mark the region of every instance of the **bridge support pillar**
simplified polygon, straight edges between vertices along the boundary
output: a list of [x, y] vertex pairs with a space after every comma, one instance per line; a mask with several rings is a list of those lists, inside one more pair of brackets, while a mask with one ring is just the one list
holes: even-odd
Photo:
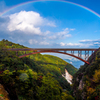
[[71, 54], [74, 54], [74, 51], [71, 51]]
[[81, 57], [82, 55], [82, 51], [78, 51], [78, 57], [82, 58]]
[[91, 53], [92, 55], [94, 51], [91, 51]]
[[66, 53], [66, 51], [63, 52]]
[[89, 57], [89, 51], [85, 51], [85, 59], [86, 61]]

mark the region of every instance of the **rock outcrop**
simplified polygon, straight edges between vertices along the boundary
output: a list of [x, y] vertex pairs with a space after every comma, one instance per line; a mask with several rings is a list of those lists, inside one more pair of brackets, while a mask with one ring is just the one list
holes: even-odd
[[67, 70], [65, 68], [65, 74], [61, 75], [64, 77], [65, 77], [66, 81], [67, 80], [71, 85], [72, 83], [73, 76], [69, 74]]

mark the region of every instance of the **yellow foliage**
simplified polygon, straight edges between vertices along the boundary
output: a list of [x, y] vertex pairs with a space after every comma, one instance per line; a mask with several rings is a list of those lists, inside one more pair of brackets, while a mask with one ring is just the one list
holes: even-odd
[[86, 80], [86, 85], [89, 86], [91, 85], [89, 81]]
[[4, 70], [6, 71], [3, 71], [4, 74], [9, 74], [9, 70]]
[[30, 69], [28, 69], [27, 72], [29, 72], [29, 73], [32, 77], [33, 79], [37, 79], [37, 73], [33, 71]]
[[91, 97], [87, 96], [87, 100], [89, 100], [89, 98]]
[[87, 91], [89, 92], [86, 94], [90, 95], [96, 90], [92, 88], [89, 88]]
[[3, 71], [4, 74], [13, 75], [13, 73], [8, 70]]
[[16, 72], [21, 73], [27, 73], [27, 70], [19, 70]]
[[100, 69], [98, 70], [96, 70], [94, 75], [93, 76], [93, 80], [95, 83], [99, 83], [100, 81]]
[[75, 100], [71, 95], [67, 94], [64, 92], [62, 92], [62, 97], [61, 95], [62, 100]]

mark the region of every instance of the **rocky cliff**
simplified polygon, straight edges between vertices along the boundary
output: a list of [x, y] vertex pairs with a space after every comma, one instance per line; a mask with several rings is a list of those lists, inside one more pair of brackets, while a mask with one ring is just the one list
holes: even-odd
[[65, 68], [65, 74], [61, 75], [64, 77], [65, 77], [66, 81], [67, 80], [71, 85], [72, 83], [73, 76], [69, 74], [67, 70]]
[[73, 95], [75, 96], [76, 100], [100, 100], [100, 48], [96, 50], [91, 56], [88, 60], [90, 63], [90, 65], [86, 64], [85, 64], [82, 66], [80, 68], [76, 73], [73, 78], [73, 82], [72, 80], [73, 86], [72, 84], [73, 88]]

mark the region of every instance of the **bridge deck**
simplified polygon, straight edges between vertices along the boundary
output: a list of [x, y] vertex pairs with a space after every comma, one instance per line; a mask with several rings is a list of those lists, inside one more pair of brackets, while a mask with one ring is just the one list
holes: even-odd
[[[18, 51], [25, 51], [25, 54], [21, 56], [18, 57], [20, 58], [25, 57], [25, 56], [34, 54], [39, 53], [43, 53], [47, 52], [58, 53], [65, 54], [76, 58], [88, 64], [90, 63], [86, 60], [89, 56], [89, 51], [92, 51], [92, 55], [93, 53], [94, 52], [98, 49], [94, 48], [11, 48], [6, 50], [16, 51], [16, 55], [18, 56]], [[82, 51], [85, 51], [85, 60], [81, 58], [82, 56]], [[33, 53], [26, 54], [26, 51], [33, 51]], [[78, 51], [78, 55], [77, 57], [74, 53], [74, 51]], [[71, 51], [71, 55], [70, 53], [67, 53], [67, 51]], [[34, 52], [35, 51], [37, 52]], [[62, 53], [62, 51], [63, 51], [63, 52]]]
[[8, 49], [6, 50], [17, 51], [29, 51], [42, 50], [53, 50], [66, 51], [94, 51], [98, 48], [10, 48], [12, 49]]

